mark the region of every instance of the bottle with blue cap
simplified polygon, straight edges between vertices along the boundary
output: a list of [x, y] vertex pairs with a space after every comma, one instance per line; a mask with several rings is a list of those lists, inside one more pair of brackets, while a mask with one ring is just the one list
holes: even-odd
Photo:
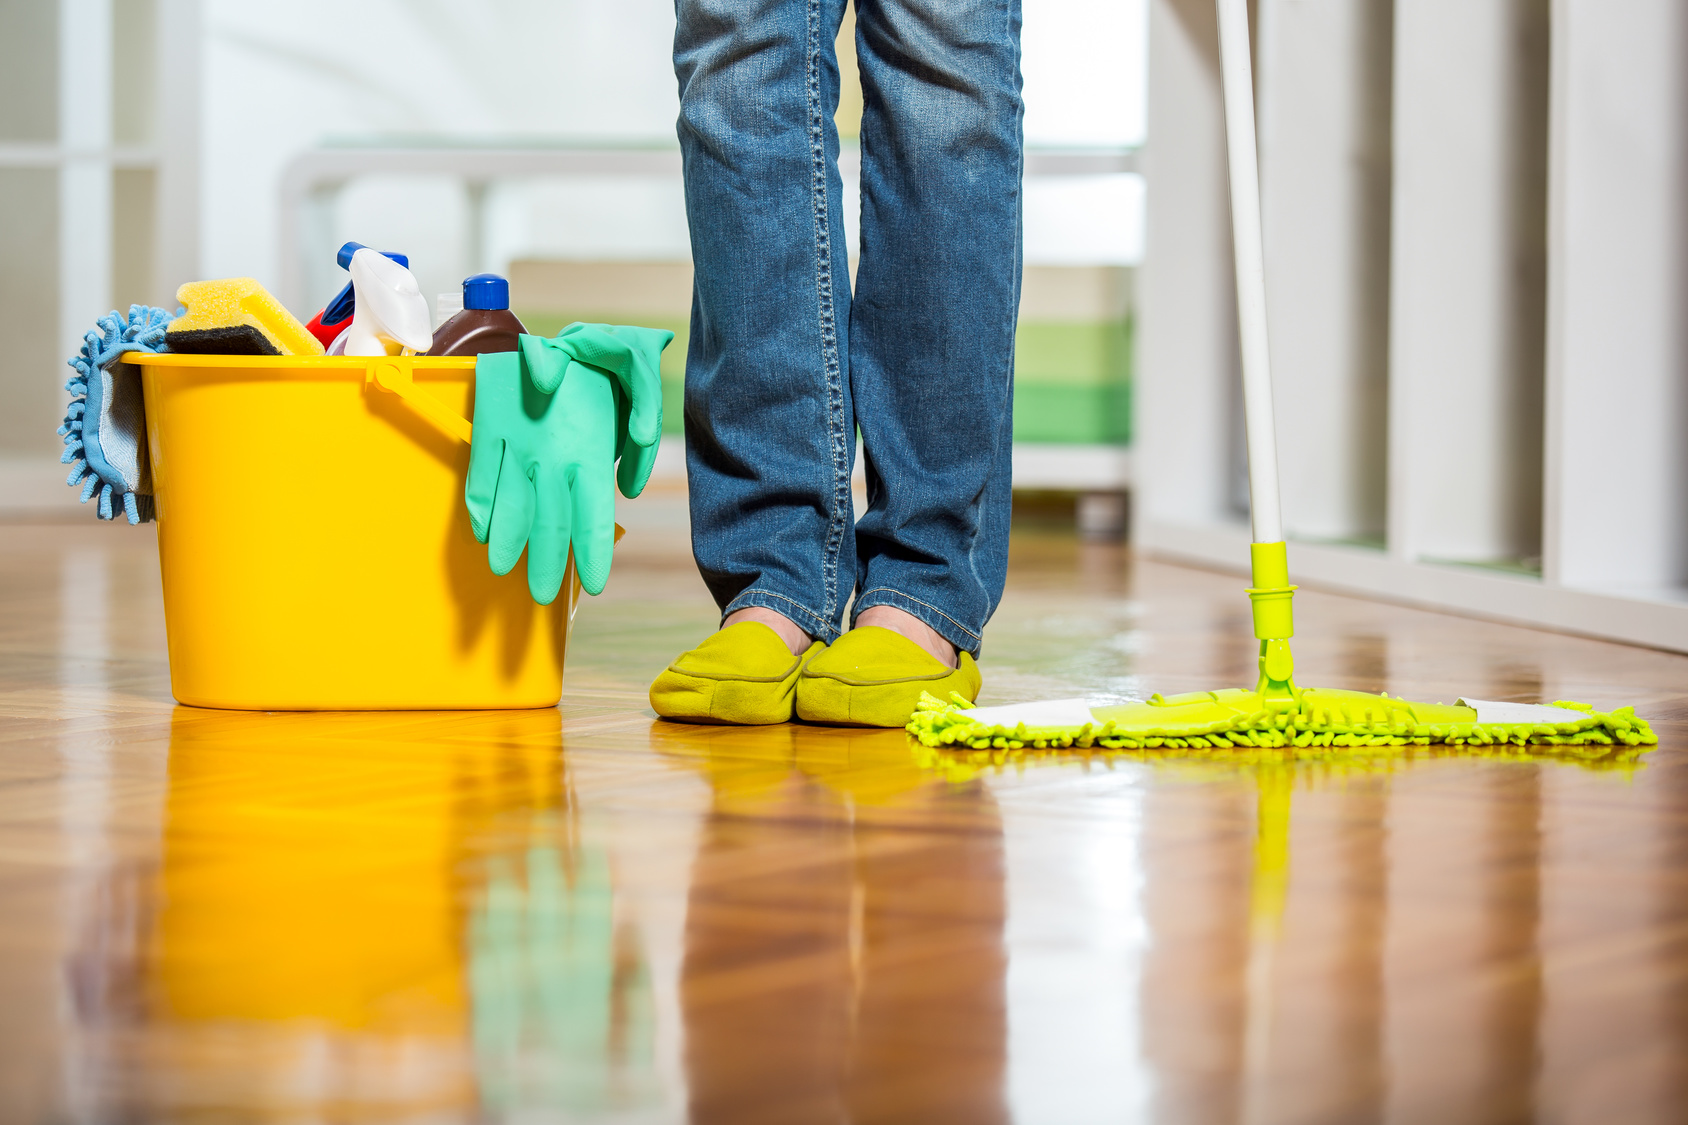
[[519, 337], [527, 331], [521, 322], [509, 309], [509, 284], [505, 278], [488, 272], [466, 278], [462, 284], [462, 310], [443, 323], [434, 333], [433, 345], [426, 354], [430, 356], [456, 356], [517, 351]]
[[[321, 342], [324, 348], [330, 348], [351, 325], [355, 312], [355, 287], [349, 280], [334, 299], [315, 315], [304, 327]], [[337, 252], [336, 261], [341, 269], [350, 271], [351, 262], [357, 251], [368, 248], [360, 243], [348, 240]], [[379, 252], [399, 265], [409, 268], [408, 255], [390, 251]]]

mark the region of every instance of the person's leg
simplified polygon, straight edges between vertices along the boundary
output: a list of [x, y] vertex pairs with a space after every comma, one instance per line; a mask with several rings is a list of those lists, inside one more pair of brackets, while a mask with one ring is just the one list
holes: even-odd
[[675, 660], [651, 685], [651, 706], [665, 719], [746, 724], [776, 723], [790, 719], [800, 670], [837, 632], [854, 577], [850, 479], [854, 448], [847, 360], [849, 285], [841, 215], [835, 126], [839, 82], [833, 45], [845, 0], [678, 0], [675, 53], [681, 105], [679, 124], [695, 279], [684, 405], [694, 554], [703, 578], [723, 611], [723, 628]]
[[[729, 624], [779, 614], [821, 641], [835, 639], [855, 576], [850, 486], [854, 441], [848, 359], [850, 301], [834, 117], [839, 77], [833, 47], [845, 0], [678, 0], [675, 56], [681, 104], [679, 123], [695, 275], [685, 394], [685, 418], [694, 554], [703, 577]], [[794, 651], [802, 651], [803, 640], [781, 636]]]
[[924, 694], [975, 699], [982, 683], [973, 655], [1006, 580], [1011, 461], [1013, 344], [1019, 294], [1022, 150], [1018, 0], [858, 0], [857, 38], [864, 95], [861, 247], [850, 327], [850, 382], [866, 460], [869, 510], [856, 526], [857, 580], [853, 630], [803, 666], [795, 692], [795, 713], [810, 721], [876, 726], [903, 726]]
[[[1013, 353], [1021, 274], [1021, 185], [1023, 160], [1019, 0], [858, 0], [857, 40], [864, 94], [861, 246], [849, 340], [850, 383], [866, 457], [869, 509], [856, 527], [857, 575], [856, 624], [889, 624], [906, 614], [960, 650], [974, 654], [1005, 583], [1010, 499]], [[920, 628], [897, 628], [920, 644]]]

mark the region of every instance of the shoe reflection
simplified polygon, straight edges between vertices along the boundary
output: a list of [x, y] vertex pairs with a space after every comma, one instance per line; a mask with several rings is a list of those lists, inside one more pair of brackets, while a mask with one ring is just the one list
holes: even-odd
[[651, 1010], [637, 942], [615, 922], [608, 857], [582, 842], [561, 754], [560, 719], [556, 710], [436, 715], [246, 715], [179, 709], [173, 717], [168, 805], [158, 906], [145, 961], [145, 1027], [135, 1040], [134, 1085], [121, 1100], [152, 1113], [335, 1119], [501, 1116], [523, 1108], [596, 1111], [638, 1100], [648, 1067]]
[[652, 729], [653, 748], [686, 761], [709, 780], [713, 796], [691, 874], [680, 990], [691, 1120], [699, 1122], [883, 1120], [982, 1122], [1006, 1120], [1005, 902], [1002, 823], [990, 790], [978, 781], [953, 786], [918, 767], [903, 732], [832, 729], [789, 724], [762, 728], [704, 728], [657, 722]]

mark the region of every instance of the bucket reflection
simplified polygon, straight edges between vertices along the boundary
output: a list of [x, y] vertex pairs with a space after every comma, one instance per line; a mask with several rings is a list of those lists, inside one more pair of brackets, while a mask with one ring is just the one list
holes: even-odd
[[556, 710], [437, 714], [235, 714], [179, 708], [173, 715], [167, 817], [153, 909], [141, 945], [138, 1010], [103, 1020], [110, 1108], [148, 1117], [226, 1116], [235, 1119], [500, 1118], [528, 1109], [596, 1113], [648, 1100], [651, 1010], [636, 937], [617, 927], [609, 857], [583, 842], [561, 750], [560, 718]]

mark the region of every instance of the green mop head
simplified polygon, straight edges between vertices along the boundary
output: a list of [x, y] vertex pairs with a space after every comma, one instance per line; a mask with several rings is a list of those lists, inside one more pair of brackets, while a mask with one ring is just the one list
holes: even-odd
[[1559, 701], [1550, 706], [1462, 699], [1452, 705], [1421, 703], [1349, 690], [1301, 688], [1295, 685], [1289, 639], [1294, 633], [1285, 543], [1252, 543], [1253, 585], [1246, 591], [1252, 602], [1254, 633], [1259, 643], [1259, 680], [1256, 687], [1153, 697], [1145, 703], [1092, 707], [1080, 698], [977, 709], [960, 695], [947, 702], [926, 694], [905, 728], [926, 747], [974, 751], [1091, 749], [1172, 751], [1203, 756], [1310, 758], [1339, 756], [1356, 748], [1442, 747], [1482, 753], [1514, 747], [1541, 747], [1553, 755], [1591, 759], [1658, 743], [1652, 729], [1627, 706], [1606, 714], [1579, 702]]
[[1155, 697], [1144, 703], [1092, 707], [1077, 699], [976, 709], [958, 696], [947, 702], [926, 694], [906, 727], [926, 747], [978, 750], [1079, 748], [1244, 751], [1269, 748], [1316, 757], [1327, 748], [1436, 746], [1481, 748], [1515, 746], [1585, 748], [1579, 753], [1602, 756], [1613, 748], [1656, 745], [1658, 740], [1648, 724], [1627, 707], [1608, 713], [1568, 700], [1546, 706], [1461, 699], [1455, 705], [1429, 704], [1347, 690], [1297, 688], [1282, 696], [1246, 688]]

